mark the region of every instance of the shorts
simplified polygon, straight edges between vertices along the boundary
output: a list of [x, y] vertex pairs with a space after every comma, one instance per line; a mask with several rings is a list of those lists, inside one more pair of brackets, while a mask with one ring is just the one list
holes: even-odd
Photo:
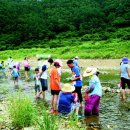
[[40, 92], [40, 85], [35, 85], [35, 93], [38, 92]]
[[121, 81], [122, 89], [125, 89], [126, 83], [127, 85], [130, 90], [130, 79], [128, 79], [121, 77]]
[[80, 104], [83, 100], [81, 90], [82, 87], [80, 86], [81, 87], [76, 87], [75, 85], [75, 91], [73, 92], [76, 92], [78, 96], [78, 98], [80, 102]]
[[14, 77], [14, 80], [17, 80], [18, 79], [18, 75], [17, 77]]
[[51, 95], [59, 95], [60, 91], [61, 90], [51, 90]]
[[7, 72], [6, 71], [5, 67], [4, 69], [3, 67], [1, 71], [3, 72], [1, 73], [3, 73]]
[[40, 82], [41, 80], [42, 91], [46, 91], [48, 88], [47, 79], [41, 79]]
[[31, 69], [28, 67], [24, 67], [25, 71], [29, 71]]

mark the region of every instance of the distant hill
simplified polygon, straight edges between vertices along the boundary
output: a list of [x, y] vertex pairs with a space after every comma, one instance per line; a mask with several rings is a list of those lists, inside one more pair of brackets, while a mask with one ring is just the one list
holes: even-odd
[[83, 41], [96, 41], [114, 39], [118, 38], [124, 41], [126, 40], [130, 40], [130, 26], [129, 28], [130, 22], [130, 0], [0, 0], [0, 50], [27, 48], [37, 47], [44, 48], [49, 47], [51, 48], [68, 46], [72, 45], [76, 45], [76, 39]]

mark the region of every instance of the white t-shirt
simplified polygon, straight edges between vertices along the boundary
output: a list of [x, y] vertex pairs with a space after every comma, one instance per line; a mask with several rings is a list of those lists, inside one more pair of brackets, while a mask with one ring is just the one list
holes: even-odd
[[130, 77], [128, 75], [128, 69], [130, 69], [130, 65], [128, 64], [126, 64], [122, 63], [120, 67], [121, 77], [128, 79], [130, 79]]
[[43, 79], [47, 79], [47, 65], [43, 65], [41, 69], [42, 74], [41, 77]]

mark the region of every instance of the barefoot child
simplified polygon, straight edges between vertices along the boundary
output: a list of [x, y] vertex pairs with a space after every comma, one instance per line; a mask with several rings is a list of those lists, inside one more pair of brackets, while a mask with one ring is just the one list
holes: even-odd
[[39, 68], [35, 68], [35, 73], [34, 77], [35, 83], [35, 96], [36, 98], [40, 98], [40, 77]]

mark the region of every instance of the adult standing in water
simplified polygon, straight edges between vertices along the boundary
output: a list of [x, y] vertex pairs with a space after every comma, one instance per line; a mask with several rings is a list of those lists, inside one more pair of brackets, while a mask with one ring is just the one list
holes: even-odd
[[122, 58], [122, 62], [120, 66], [120, 73], [122, 88], [122, 97], [120, 98], [125, 99], [126, 99], [126, 94], [125, 89], [126, 83], [129, 89], [129, 94], [130, 92], [130, 65], [127, 63], [130, 62], [130, 61], [127, 57], [123, 57], [125, 58]]
[[74, 65], [79, 67], [79, 65], [78, 61], [79, 57], [77, 56], [76, 55], [73, 61]]
[[85, 77], [89, 77], [89, 85], [86, 90], [85, 93], [87, 93], [89, 95], [85, 102], [85, 116], [95, 115], [99, 115], [100, 105], [100, 99], [102, 95], [102, 87], [99, 79], [97, 75], [96, 76], [97, 72], [97, 68], [94, 68], [88, 67], [85, 71], [83, 75]]
[[28, 75], [28, 71], [30, 71], [30, 65], [26, 56], [24, 59], [24, 65], [25, 75], [25, 79], [28, 80], [29, 79]]
[[73, 75], [73, 79], [70, 79], [71, 82], [74, 82], [75, 90], [75, 91], [78, 95], [79, 103], [80, 101], [81, 106], [83, 106], [82, 101], [83, 101], [82, 96], [81, 90], [82, 86], [82, 82], [81, 78], [80, 69], [79, 67], [74, 65], [73, 60], [68, 60], [67, 63], [68, 67], [71, 68], [72, 74]]

